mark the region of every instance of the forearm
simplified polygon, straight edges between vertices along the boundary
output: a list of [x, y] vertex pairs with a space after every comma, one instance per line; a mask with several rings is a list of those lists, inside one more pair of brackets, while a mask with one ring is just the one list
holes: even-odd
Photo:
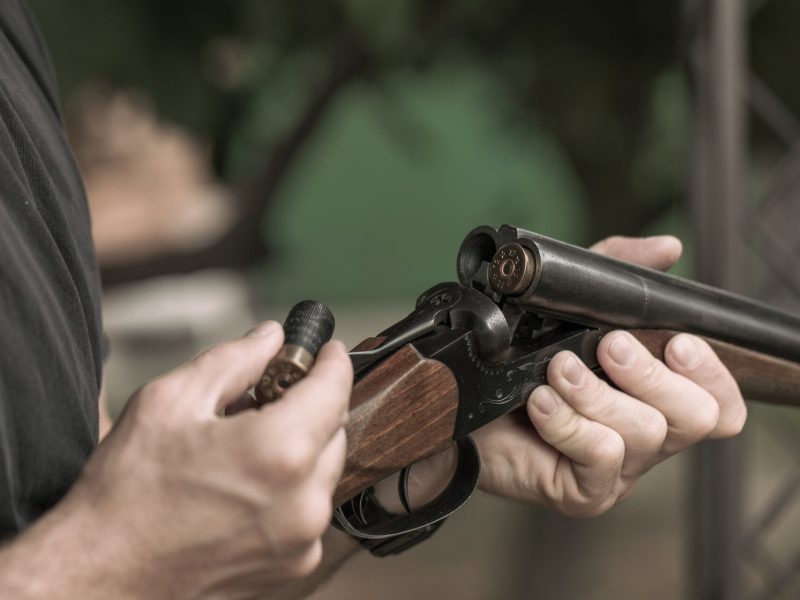
[[[121, 531], [110, 531], [125, 524], [125, 518], [101, 519], [88, 503], [68, 497], [23, 534], [0, 550], [0, 595], [27, 600], [73, 598], [79, 597], [88, 600], [96, 598], [143, 598], [154, 599], [170, 597], [177, 587], [181, 588], [179, 573], [172, 572], [166, 580], [160, 568], [140, 552], [134, 553], [126, 541], [130, 536]], [[351, 557], [362, 548], [352, 537], [330, 527], [322, 539], [324, 549], [322, 561], [312, 574], [264, 589], [264, 599], [291, 600], [307, 597], [322, 585]], [[446, 484], [454, 466], [455, 453], [448, 451], [415, 466], [411, 473], [409, 495], [413, 506], [420, 506], [434, 497]], [[402, 512], [397, 495], [397, 479], [395, 475], [375, 487], [379, 501], [389, 512]], [[183, 586], [186, 597], [191, 596], [193, 591]], [[100, 523], [111, 520], [110, 528]], [[100, 410], [105, 409], [101, 396]]]
[[[75, 510], [67, 504], [54, 509], [23, 534], [0, 549], [0, 596], [23, 600], [120, 599], [154, 599], [173, 597], [169, 585], [159, 587], [155, 567], [148, 577], [148, 568], [142, 568], [140, 559], [125, 550], [119, 536], [107, 534], [80, 509]], [[349, 536], [332, 528], [323, 537], [324, 554], [321, 564], [310, 576], [278, 585], [265, 592], [264, 599], [291, 600], [307, 597], [331, 577], [361, 547]], [[187, 597], [193, 596], [190, 590], [186, 589]]]

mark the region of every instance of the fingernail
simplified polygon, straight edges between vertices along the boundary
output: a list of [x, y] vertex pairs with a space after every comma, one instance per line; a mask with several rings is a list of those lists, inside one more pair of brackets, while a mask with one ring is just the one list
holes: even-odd
[[574, 386], [578, 387], [583, 383], [585, 375], [585, 370], [583, 364], [578, 361], [576, 357], [572, 356], [566, 360], [562, 371], [565, 379]]
[[550, 416], [554, 414], [558, 407], [558, 402], [552, 390], [546, 387], [539, 387], [532, 393], [531, 400], [533, 404], [538, 411], [546, 416]]
[[274, 335], [279, 331], [280, 326], [277, 322], [273, 321], [267, 321], [257, 326], [247, 333], [246, 336], [251, 337], [265, 337]]
[[620, 334], [612, 342], [608, 350], [609, 355], [613, 361], [622, 366], [628, 364], [632, 359], [634, 352], [633, 346], [624, 334]]
[[690, 368], [696, 365], [700, 357], [698, 349], [696, 344], [692, 338], [687, 336], [677, 336], [670, 346], [670, 353], [673, 359], [681, 366], [685, 368]]

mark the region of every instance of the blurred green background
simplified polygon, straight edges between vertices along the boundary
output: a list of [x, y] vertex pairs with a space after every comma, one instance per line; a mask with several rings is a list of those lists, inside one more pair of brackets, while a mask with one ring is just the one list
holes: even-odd
[[510, 223], [583, 245], [611, 233], [686, 232], [681, 215], [687, 167], [687, 92], [681, 70], [679, 5], [661, 2], [433, 2], [408, 0], [393, 2], [180, 2], [79, 0], [66, 4], [33, 0], [51, 49], [65, 100], [88, 83], [145, 93], [160, 117], [185, 127], [209, 146], [216, 176], [232, 186], [257, 179], [310, 113], [315, 113], [275, 184], [264, 190], [260, 229], [266, 248], [260, 287], [267, 302], [287, 302], [308, 295], [336, 301], [411, 298], [430, 284], [454, 276], [453, 262], [460, 240], [474, 225]]

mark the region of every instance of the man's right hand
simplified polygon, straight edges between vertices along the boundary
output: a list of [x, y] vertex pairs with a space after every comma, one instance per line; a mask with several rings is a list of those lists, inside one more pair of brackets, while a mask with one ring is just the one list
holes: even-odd
[[[181, 367], [139, 389], [131, 399], [121, 419], [89, 460], [83, 475], [49, 519], [45, 517], [33, 530], [58, 520], [70, 530], [77, 552], [85, 552], [71, 577], [99, 577], [79, 593], [82, 598], [182, 598], [249, 597], [285, 580], [305, 576], [317, 566], [322, 550], [320, 539], [331, 519], [331, 496], [343, 468], [346, 442], [344, 428], [353, 376], [350, 360], [339, 341], [325, 345], [309, 374], [275, 403], [222, 418], [225, 407], [242, 401], [242, 395], [258, 381], [267, 363], [282, 345], [282, 330], [277, 323], [265, 323], [239, 340], [215, 346]], [[69, 584], [60, 588], [71, 597]], [[52, 558], [71, 563], [67, 556]]]

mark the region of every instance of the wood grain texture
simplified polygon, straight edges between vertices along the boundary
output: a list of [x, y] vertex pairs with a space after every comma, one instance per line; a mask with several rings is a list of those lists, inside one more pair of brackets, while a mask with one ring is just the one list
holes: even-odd
[[[739, 385], [745, 399], [780, 405], [800, 406], [800, 364], [709, 338], [704, 338], [711, 346], [733, 375]], [[653, 355], [663, 361], [665, 345], [678, 332], [665, 330], [631, 330], [632, 334], [649, 349]]]
[[445, 449], [452, 440], [458, 403], [458, 386], [453, 374], [440, 362], [424, 358], [412, 346], [407, 345], [385, 360], [355, 385], [351, 399], [349, 421], [346, 427], [348, 447], [345, 469], [334, 496], [334, 505], [339, 505], [367, 487], [410, 464]]

